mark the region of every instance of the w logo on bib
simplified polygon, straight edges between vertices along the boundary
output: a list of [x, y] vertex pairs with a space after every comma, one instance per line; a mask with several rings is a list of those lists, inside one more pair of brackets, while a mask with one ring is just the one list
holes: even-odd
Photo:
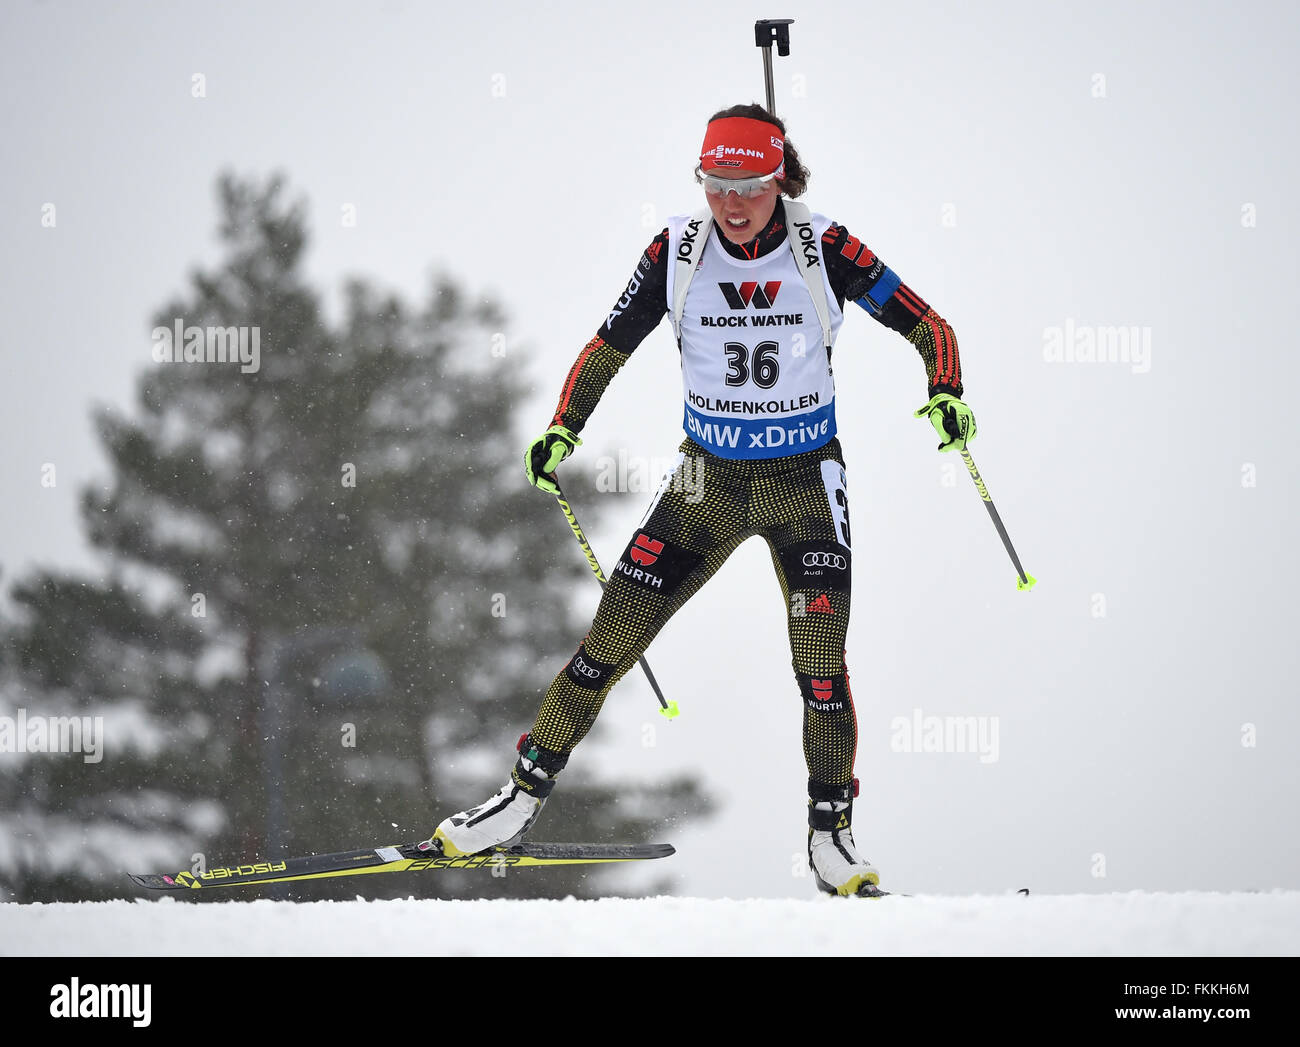
[[735, 284], [719, 282], [718, 286], [730, 308], [734, 310], [743, 309], [752, 304], [756, 308], [769, 310], [773, 305], [782, 281], [768, 281], [760, 288], [756, 280], [740, 283], [739, 290]]

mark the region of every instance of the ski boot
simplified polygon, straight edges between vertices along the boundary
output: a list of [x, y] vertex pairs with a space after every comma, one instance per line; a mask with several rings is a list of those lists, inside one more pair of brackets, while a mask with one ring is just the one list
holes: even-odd
[[468, 856], [517, 844], [536, 820], [555, 784], [554, 777], [565, 765], [569, 756], [532, 745], [528, 735], [522, 735], [517, 746], [520, 755], [506, 784], [484, 803], [453, 815], [440, 823], [431, 838], [417, 845], [420, 851], [440, 853], [448, 857]]
[[851, 830], [852, 803], [857, 791], [857, 778], [849, 785], [831, 786], [809, 779], [809, 815], [808, 858], [819, 890], [831, 895], [876, 897], [885, 894], [878, 889], [879, 872], [857, 853]]

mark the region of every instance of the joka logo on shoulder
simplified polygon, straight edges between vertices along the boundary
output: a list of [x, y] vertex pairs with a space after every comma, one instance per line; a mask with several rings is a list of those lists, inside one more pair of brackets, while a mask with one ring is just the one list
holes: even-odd
[[630, 558], [636, 563], [642, 566], [648, 566], [654, 564], [658, 559], [664, 548], [664, 543], [651, 538], [643, 532], [637, 534], [633, 545], [629, 551]]
[[730, 308], [734, 310], [744, 309], [751, 304], [756, 308], [767, 309], [773, 306], [782, 281], [768, 281], [760, 288], [756, 281], [742, 282], [738, 289], [735, 284], [719, 282], [719, 287]]

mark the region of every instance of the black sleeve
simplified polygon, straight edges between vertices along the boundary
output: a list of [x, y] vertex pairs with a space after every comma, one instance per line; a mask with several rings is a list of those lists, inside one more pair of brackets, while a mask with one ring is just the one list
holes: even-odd
[[625, 354], [629, 354], [656, 328], [667, 312], [666, 298], [668, 229], [664, 228], [654, 239], [646, 249], [624, 291], [615, 303], [598, 329], [597, 336], [605, 343]]
[[928, 393], [947, 392], [960, 398], [963, 394], [959, 354], [956, 337], [950, 325], [908, 286], [864, 243], [839, 224], [833, 222], [822, 236], [822, 252], [826, 262], [829, 281], [839, 303], [865, 301], [869, 311], [877, 321], [902, 335], [915, 345], [926, 366]]
[[600, 326], [597, 333], [583, 348], [569, 371], [559, 397], [552, 423], [562, 425], [577, 433], [582, 430], [610, 383], [634, 350], [658, 324], [666, 312], [666, 287], [668, 230], [664, 229], [651, 243], [643, 254], [625, 290]]

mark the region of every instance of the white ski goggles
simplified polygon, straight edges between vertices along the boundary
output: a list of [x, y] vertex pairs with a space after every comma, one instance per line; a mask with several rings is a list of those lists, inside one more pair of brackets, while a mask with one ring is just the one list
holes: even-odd
[[769, 183], [777, 178], [777, 171], [765, 175], [739, 179], [722, 177], [715, 174], [702, 174], [702, 168], [697, 165], [696, 176], [700, 179], [707, 194], [716, 197], [724, 198], [728, 192], [735, 192], [740, 198], [749, 199], [763, 195]]

